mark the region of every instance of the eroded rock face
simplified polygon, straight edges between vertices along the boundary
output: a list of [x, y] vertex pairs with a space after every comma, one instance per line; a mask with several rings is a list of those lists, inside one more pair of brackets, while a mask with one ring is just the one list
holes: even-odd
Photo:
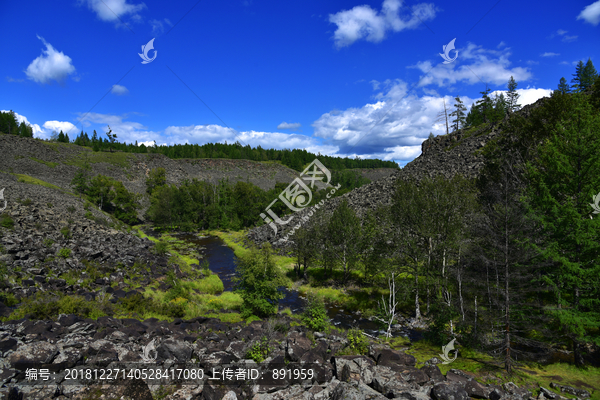
[[[445, 377], [435, 364], [416, 369], [414, 357], [380, 344], [372, 344], [367, 355], [336, 355], [345, 345], [340, 345], [342, 333], [320, 334], [318, 339], [308, 339], [305, 327], [292, 327], [284, 334], [270, 329], [267, 322], [257, 321], [247, 326], [243, 324], [227, 324], [215, 319], [200, 317], [191, 320], [167, 322], [154, 319], [143, 321], [105, 317], [96, 320], [84, 319], [71, 315], [63, 315], [56, 321], [10, 321], [0, 324], [1, 351], [0, 366], [0, 396], [30, 399], [130, 399], [151, 400], [153, 395], [166, 399], [255, 399], [259, 400], [292, 399], [376, 399], [399, 398], [413, 400], [465, 400], [472, 398], [499, 400], [526, 400], [531, 394], [511, 383], [501, 387], [480, 384], [473, 376], [459, 370], [451, 370]], [[200, 368], [207, 372], [201, 379], [185, 382], [175, 379], [161, 389], [155, 382], [136, 376], [111, 382], [88, 381], [82, 387], [65, 380], [66, 369], [115, 368], [141, 368], [149, 366], [165, 370], [171, 368]], [[238, 381], [212, 380], [228, 365], [237, 368], [254, 368], [267, 378], [259, 381], [249, 378]], [[265, 361], [259, 365], [247, 358], [248, 350], [265, 336], [272, 350]], [[33, 367], [49, 369], [55, 379], [51, 385], [38, 381], [26, 382], [26, 370]], [[314, 376], [273, 378], [273, 370], [311, 367]], [[290, 326], [291, 318], [282, 315], [277, 323]], [[582, 393], [573, 388], [565, 387], [565, 391]], [[111, 332], [97, 339], [98, 332]], [[143, 357], [151, 357], [150, 363], [142, 361]]]

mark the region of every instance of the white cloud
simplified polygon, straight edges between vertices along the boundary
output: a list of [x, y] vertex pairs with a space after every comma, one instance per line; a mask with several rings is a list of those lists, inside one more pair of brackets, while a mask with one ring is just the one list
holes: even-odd
[[550, 38], [555, 38], [553, 37], [559, 36], [563, 38], [561, 40], [564, 42], [571, 42], [577, 39], [579, 37], [576, 35], [571, 35], [573, 36], [565, 35], [569, 32], [568, 31], [560, 29], [554, 34], [550, 35]]
[[434, 18], [436, 13], [436, 9], [434, 5], [429, 3], [422, 3], [412, 6], [411, 15], [403, 18], [399, 17], [399, 11], [402, 6], [401, 0], [384, 0], [381, 12], [378, 12], [367, 5], [354, 6], [354, 8], [329, 15], [329, 21], [337, 25], [337, 29], [334, 33], [334, 41], [337, 48], [349, 46], [358, 40], [363, 39], [376, 43], [382, 41], [385, 37], [387, 31], [391, 31], [398, 32], [407, 29], [413, 29], [423, 22]]
[[33, 60], [27, 68], [25, 72], [29, 79], [41, 84], [49, 83], [52, 79], [60, 83], [70, 74], [75, 73], [75, 68], [72, 64], [72, 59], [63, 53], [58, 51], [41, 37], [37, 36], [44, 44], [46, 48], [40, 56]]
[[45, 131], [42, 138], [50, 138], [53, 131], [59, 132], [61, 131], [66, 134], [71, 134], [70, 139], [74, 139], [80, 131], [76, 126], [71, 123], [66, 121], [61, 121], [54, 120], [50, 121], [46, 121], [43, 125]]
[[[416, 68], [427, 75], [422, 76], [418, 86], [424, 87], [431, 84], [435, 84], [440, 87], [449, 86], [461, 81], [465, 81], [470, 84], [477, 84], [485, 82], [492, 83], [498, 85], [507, 82], [512, 75], [516, 81], [524, 81], [530, 79], [532, 75], [528, 68], [517, 67], [511, 68], [509, 58], [511, 54], [510, 48], [506, 47], [501, 50], [489, 50], [469, 42], [465, 49], [458, 49], [459, 53], [457, 61], [449, 64], [444, 64], [440, 62], [436, 65], [429, 61], [423, 61], [407, 68]], [[467, 62], [471, 62], [467, 66]]]
[[152, 27], [152, 35], [154, 36], [158, 36], [162, 35], [163, 32], [164, 34], [164, 29], [165, 25], [172, 26], [173, 26], [169, 19], [165, 18], [163, 21], [154, 19], [149, 21]]
[[591, 24], [595, 26], [600, 23], [600, 0], [585, 7], [578, 16], [576, 20], [582, 19], [586, 22]]
[[137, 20], [141, 19], [138, 12], [147, 7], [144, 3], [136, 4], [130, 4], [125, 0], [86, 0], [88, 7], [95, 12], [99, 19], [103, 21], [119, 23], [123, 16], [130, 15], [132, 19]]
[[299, 123], [293, 123], [281, 122], [277, 127], [277, 129], [285, 129], [296, 130], [301, 127], [301, 124]]
[[112, 93], [116, 95], [124, 95], [129, 93], [128, 89], [126, 87], [116, 84], [112, 86], [111, 93]]
[[[109, 125], [113, 133], [117, 134], [117, 138], [119, 142], [135, 143], [135, 141], [142, 142], [148, 141], [152, 142], [159, 137], [159, 133], [148, 130], [144, 125], [138, 122], [130, 121], [126, 121], [128, 115], [117, 115], [93, 113], [79, 114], [82, 116], [81, 123], [88, 128], [96, 129], [99, 137], [105, 138], [105, 134], [108, 130]], [[92, 124], [97, 124], [97, 127], [92, 127]]]
[[558, 56], [561, 54], [557, 53], [550, 52], [546, 52], [542, 54], [541, 53], [541, 57], [551, 57]]

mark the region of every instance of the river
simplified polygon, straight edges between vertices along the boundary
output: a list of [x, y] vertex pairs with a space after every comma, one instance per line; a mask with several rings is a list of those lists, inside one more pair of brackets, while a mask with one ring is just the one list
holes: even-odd
[[[223, 240], [215, 236], [203, 237], [199, 237], [189, 234], [179, 236], [180, 239], [196, 244], [199, 253], [203, 255], [203, 259], [208, 260], [211, 271], [218, 274], [224, 285], [224, 290], [229, 291], [233, 290], [233, 284], [232, 279], [235, 274], [235, 258], [233, 250], [226, 245]], [[384, 334], [382, 325], [354, 313], [341, 309], [338, 305], [326, 303], [327, 312], [332, 324], [345, 329], [356, 327], [373, 336]], [[289, 307], [294, 314], [302, 313], [305, 303], [305, 299], [298, 291], [281, 288], [285, 295], [283, 299], [279, 301], [279, 310]], [[421, 332], [410, 329], [400, 329], [393, 332], [393, 336], [403, 336], [408, 337], [412, 340], [417, 340], [421, 338]]]

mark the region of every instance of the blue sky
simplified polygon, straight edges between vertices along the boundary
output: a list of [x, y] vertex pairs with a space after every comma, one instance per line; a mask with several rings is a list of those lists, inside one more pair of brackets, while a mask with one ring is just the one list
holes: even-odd
[[[517, 80], [522, 106], [549, 95], [563, 75], [570, 83], [577, 61], [590, 59], [600, 71], [600, 1], [561, 1], [531, 2], [504, 0], [469, 2], [434, 1], [279, 1], [237, 0], [224, 2], [200, 1], [75, 0], [71, 1], [0, 2], [0, 36], [5, 38], [0, 73], [0, 110], [13, 110], [19, 118], [33, 125], [36, 137], [49, 138], [53, 130], [67, 131], [72, 139], [81, 131], [104, 133], [108, 124], [123, 142], [185, 143], [236, 142], [269, 148], [303, 148], [321, 154], [393, 160], [403, 165], [420, 155], [420, 144], [430, 133], [445, 134], [445, 128], [434, 120], [445, 102], [451, 106], [458, 94], [469, 108], [488, 84], [493, 91], [503, 91], [511, 74]], [[454, 61], [446, 65], [439, 53], [454, 38], [456, 49], [449, 52]], [[146, 54], [152, 61], [143, 65], [139, 52], [153, 38], [153, 49]]]

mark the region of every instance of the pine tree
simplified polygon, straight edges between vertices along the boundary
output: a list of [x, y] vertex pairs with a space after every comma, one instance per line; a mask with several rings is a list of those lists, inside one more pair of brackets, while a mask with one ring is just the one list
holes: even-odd
[[63, 130], [61, 130], [58, 136], [57, 141], [62, 143], [63, 142], [65, 141], [65, 136], [63, 132], [61, 131]]
[[597, 329], [600, 316], [600, 219], [593, 215], [590, 201], [600, 188], [600, 143], [600, 116], [589, 102], [587, 96], [575, 94], [564, 99], [563, 109], [565, 116], [555, 123], [545, 127], [550, 133], [537, 150], [537, 155], [527, 164], [527, 178], [529, 182], [527, 203], [532, 213], [543, 226], [545, 234], [545, 248], [542, 254], [555, 262], [555, 268], [543, 274], [545, 284], [554, 289], [557, 306], [548, 311], [562, 326], [566, 336], [573, 344], [575, 363], [580, 366], [583, 362], [581, 344], [588, 342], [600, 343], [600, 336]]
[[576, 68], [576, 73], [572, 75], [575, 77], [571, 80], [572, 85], [571, 87], [573, 92], [580, 92], [583, 90], [582, 86], [584, 83], [585, 78], [584, 75], [584, 71], [585, 67], [583, 63], [584, 62], [580, 60], [577, 65]]
[[495, 122], [503, 119], [508, 112], [508, 105], [506, 101], [503, 93], [500, 93], [500, 95], [496, 95], [493, 102], [494, 104], [494, 111], [493, 115], [492, 122]]
[[456, 131], [465, 126], [466, 122], [466, 108], [459, 96], [455, 97], [456, 104], [454, 104], [455, 110], [449, 115], [456, 118], [452, 122], [455, 131]]
[[521, 105], [518, 103], [519, 95], [516, 90], [517, 86], [517, 82], [514, 79], [512, 75], [508, 82], [507, 104], [507, 108], [510, 113], [514, 112], [520, 109]]
[[109, 131], [105, 133], [107, 137], [110, 142], [110, 147], [112, 153], [113, 146], [117, 137], [116, 133], [112, 133], [110, 126], [108, 126]]
[[598, 74], [590, 59], [589, 58], [585, 65], [581, 79], [581, 90], [584, 91], [592, 87], [595, 81], [598, 77]]
[[490, 122], [490, 113], [493, 112], [493, 103], [489, 96], [490, 90], [486, 84], [486, 89], [480, 93], [482, 94], [482, 99], [476, 102], [477, 108], [480, 110], [483, 121], [484, 124]]
[[563, 77], [561, 77], [559, 84], [557, 89], [560, 93], [567, 94], [571, 92], [571, 90], [565, 78]]

